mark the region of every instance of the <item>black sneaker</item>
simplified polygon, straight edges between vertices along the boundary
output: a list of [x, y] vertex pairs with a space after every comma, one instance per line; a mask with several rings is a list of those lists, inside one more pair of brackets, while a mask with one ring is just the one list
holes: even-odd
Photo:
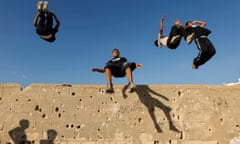
[[106, 93], [114, 93], [114, 89], [113, 89], [112, 85], [108, 85], [106, 89]]

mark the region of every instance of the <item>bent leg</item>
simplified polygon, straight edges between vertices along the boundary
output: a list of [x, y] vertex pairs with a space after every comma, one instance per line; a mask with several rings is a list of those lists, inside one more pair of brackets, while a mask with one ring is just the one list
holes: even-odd
[[52, 14], [48, 13], [47, 16], [47, 20], [46, 25], [47, 29], [51, 30], [53, 25], [53, 18]]
[[114, 91], [112, 85], [112, 73], [110, 68], [105, 68], [105, 74], [107, 82], [107, 87], [106, 92], [109, 93], [113, 93]]
[[125, 72], [128, 79], [129, 84], [130, 83], [133, 83], [132, 72], [131, 68], [129, 67], [127, 68], [126, 68]]
[[176, 49], [179, 45], [181, 40], [182, 34], [183, 33], [179, 30], [181, 29], [176, 26], [173, 26], [171, 29], [170, 34], [169, 32], [169, 36], [167, 42], [167, 46], [171, 49]]
[[45, 24], [46, 19], [44, 14], [45, 13], [41, 12], [39, 18], [40, 16], [40, 19], [37, 25], [38, 26], [44, 26]]
[[133, 81], [132, 71], [131, 67], [127, 67], [125, 71], [126, 75], [128, 79], [129, 84], [127, 85], [130, 87], [130, 91], [128, 92], [134, 92], [136, 89], [136, 87]]
[[39, 17], [40, 19], [36, 26], [36, 33], [40, 35], [42, 35], [44, 32], [45, 27], [45, 23], [46, 19], [44, 14], [45, 13], [41, 12]]
[[109, 85], [113, 84], [112, 83], [112, 74], [110, 69], [109, 68], [105, 68], [105, 74], [108, 86]]
[[213, 45], [210, 41], [209, 39], [205, 38], [203, 39], [198, 39], [197, 38], [196, 43], [198, 47], [198, 48], [200, 51], [198, 55], [194, 60], [194, 63], [197, 67], [201, 65], [206, 63], [209, 60], [215, 55], [216, 51]]

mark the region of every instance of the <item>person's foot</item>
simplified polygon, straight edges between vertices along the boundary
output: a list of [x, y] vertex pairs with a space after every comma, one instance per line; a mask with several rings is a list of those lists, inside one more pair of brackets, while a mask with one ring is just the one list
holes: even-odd
[[108, 85], [106, 89], [106, 93], [114, 93], [114, 90], [112, 84], [111, 84], [109, 85]]
[[193, 69], [198, 69], [198, 66], [193, 63], [192, 66]]
[[170, 42], [172, 44], [174, 44], [181, 39], [181, 35], [175, 35], [177, 36], [173, 36]]
[[38, 1], [37, 6], [38, 11], [42, 11], [43, 4], [42, 1]]
[[136, 87], [134, 83], [132, 82], [130, 83], [129, 84], [129, 92], [131, 93], [136, 91]]
[[186, 43], [189, 44], [191, 44], [192, 40], [193, 41], [195, 34], [193, 33], [189, 35], [188, 35], [186, 39]]
[[42, 8], [44, 12], [47, 12], [48, 10], [48, 3], [49, 2], [45, 1], [43, 3], [43, 8]]

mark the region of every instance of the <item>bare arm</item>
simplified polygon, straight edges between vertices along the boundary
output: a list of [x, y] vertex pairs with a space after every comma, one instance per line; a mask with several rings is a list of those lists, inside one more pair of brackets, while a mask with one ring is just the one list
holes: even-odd
[[163, 37], [163, 21], [164, 21], [166, 16], [162, 16], [160, 22], [160, 37]]
[[96, 72], [103, 73], [105, 72], [105, 69], [96, 68], [92, 68], [92, 72]]
[[58, 29], [60, 25], [60, 21], [56, 15], [52, 12], [48, 12], [51, 13], [54, 18], [56, 22], [55, 30], [56, 29]]
[[35, 17], [34, 20], [33, 24], [35, 25], [33, 26], [37, 26], [37, 22], [39, 18], [40, 14], [40, 12], [38, 12]]
[[197, 24], [201, 27], [205, 27], [206, 26], [206, 22], [197, 20], [196, 20], [192, 22], [194, 23], [192, 24]]

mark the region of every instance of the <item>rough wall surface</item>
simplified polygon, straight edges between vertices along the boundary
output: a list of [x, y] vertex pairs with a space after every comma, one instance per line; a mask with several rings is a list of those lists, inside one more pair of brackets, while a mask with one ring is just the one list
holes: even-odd
[[192, 85], [138, 85], [135, 93], [129, 93], [125, 86], [121, 85], [114, 86], [115, 93], [111, 94], [106, 94], [104, 90], [105, 85], [78, 85], [44, 84], [33, 84], [25, 88], [18, 84], [0, 84], [0, 144], [20, 143], [22, 141], [27, 141], [33, 144], [48, 144], [52, 143], [59, 144], [228, 144], [234, 137], [237, 142], [240, 132], [240, 113], [239, 109], [240, 97], [240, 85], [232, 86]]

